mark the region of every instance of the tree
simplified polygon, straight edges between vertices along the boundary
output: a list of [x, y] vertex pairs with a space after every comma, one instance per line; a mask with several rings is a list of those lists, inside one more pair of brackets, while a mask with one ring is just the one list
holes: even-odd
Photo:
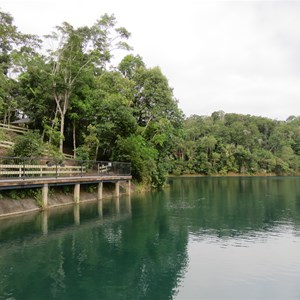
[[138, 181], [143, 183], [146, 185], [151, 185], [155, 186], [156, 182], [153, 182], [153, 176], [155, 176], [157, 171], [157, 166], [156, 162], [158, 155], [158, 151], [151, 146], [141, 135], [132, 135], [124, 139], [120, 138], [117, 140], [117, 144], [114, 150], [112, 157], [116, 160], [131, 162], [132, 168], [132, 174], [134, 178]]
[[35, 48], [39, 47], [40, 40], [35, 36], [21, 33], [13, 23], [13, 18], [10, 14], [0, 11], [0, 102], [1, 106], [0, 115], [2, 112], [2, 118], [4, 123], [9, 123], [18, 106], [17, 102], [18, 92], [18, 86], [16, 80], [11, 78], [21, 71], [25, 63], [25, 61], [35, 53]]
[[0, 11], [0, 63], [1, 73], [5, 75], [6, 77], [8, 74], [9, 69], [11, 66], [12, 61], [11, 56], [11, 54], [14, 48], [19, 44], [21, 39], [21, 35], [17, 30], [17, 29], [15, 25], [13, 25], [13, 18], [10, 14]]
[[15, 80], [8, 77], [3, 74], [0, 74], [0, 106], [1, 104], [0, 115], [2, 112], [2, 122], [7, 124], [10, 123], [18, 107], [17, 96], [18, 98], [18, 86], [16, 81]]
[[56, 50], [51, 52], [49, 63], [53, 66], [50, 77], [52, 80], [52, 92], [60, 119], [60, 128], [61, 136], [59, 148], [62, 153], [63, 149], [65, 121], [66, 114], [69, 108], [71, 97], [75, 87], [80, 81], [82, 75], [92, 67], [95, 73], [97, 69], [101, 71], [105, 68], [106, 63], [110, 62], [112, 55], [112, 51], [116, 49], [123, 49], [128, 50], [131, 48], [123, 41], [129, 38], [130, 34], [124, 27], [115, 28], [116, 21], [114, 16], [105, 14], [91, 27], [82, 27], [75, 29], [69, 24], [65, 22], [60, 26], [56, 27], [57, 31], [47, 37], [57, 42], [58, 46]]
[[137, 125], [135, 119], [132, 115], [132, 111], [129, 107], [122, 104], [122, 97], [113, 94], [108, 96], [95, 107], [94, 108], [94, 114], [95, 118], [93, 123], [97, 131], [98, 136], [99, 140], [99, 145], [101, 149], [101, 157], [109, 160], [118, 137], [125, 138], [136, 132]]
[[26, 114], [30, 119], [30, 126], [35, 129], [39, 129], [41, 133], [47, 126], [53, 128], [57, 122], [57, 112], [54, 100], [52, 97], [51, 88], [51, 81], [48, 74], [51, 72], [51, 66], [46, 62], [44, 57], [40, 55], [36, 55], [27, 65], [26, 71], [22, 72], [18, 78], [18, 82], [20, 91], [20, 95], [19, 108], [26, 113]]
[[299, 172], [300, 126], [299, 118], [292, 116], [285, 122], [273, 120], [266, 118], [247, 115], [233, 114], [224, 114], [221, 112], [214, 112], [211, 117], [194, 115], [186, 119], [184, 123], [185, 139], [183, 143], [188, 147], [186, 151], [187, 154], [184, 159], [187, 164], [180, 164], [186, 168], [180, 172], [197, 172], [207, 174], [215, 173], [226, 174], [229, 172], [240, 173], [257, 173], [262, 172], [282, 174], [290, 174]]
[[177, 148], [176, 141], [176, 137], [181, 134], [183, 115], [178, 106], [177, 100], [173, 97], [173, 92], [169, 85], [167, 78], [163, 74], [159, 67], [149, 68], [147, 69], [140, 56], [126, 56], [119, 65], [119, 69], [125, 78], [129, 79], [133, 85], [133, 98], [131, 106], [133, 110], [133, 114], [139, 127], [138, 132], [147, 141], [160, 153], [156, 160], [157, 167], [156, 174], [153, 173], [152, 181], [156, 185], [160, 185], [164, 180], [165, 176], [172, 167], [171, 164], [172, 157]]
[[124, 77], [130, 79], [130, 80], [135, 78], [134, 77], [139, 69], [144, 69], [147, 67], [146, 66], [142, 59], [139, 55], [135, 56], [131, 55], [126, 55], [119, 64], [118, 68], [121, 73], [122, 73]]

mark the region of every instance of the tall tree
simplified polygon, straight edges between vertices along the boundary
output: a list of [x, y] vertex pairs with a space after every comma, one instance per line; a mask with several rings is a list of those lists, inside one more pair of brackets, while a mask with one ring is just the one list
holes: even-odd
[[18, 86], [14, 78], [16, 74], [22, 70], [20, 67], [24, 66], [25, 61], [35, 53], [35, 49], [39, 47], [40, 40], [35, 36], [21, 33], [13, 23], [13, 18], [10, 14], [0, 11], [0, 84], [0, 103], [2, 106], [0, 113], [2, 113], [2, 119], [4, 123], [10, 122], [12, 115], [18, 108], [17, 102]]
[[70, 105], [71, 97], [75, 87], [80, 81], [83, 74], [92, 67], [95, 73], [105, 69], [106, 64], [112, 59], [112, 51], [116, 49], [123, 49], [128, 50], [131, 48], [123, 41], [129, 38], [130, 34], [126, 29], [122, 27], [116, 28], [116, 20], [114, 16], [105, 14], [91, 27], [82, 27], [75, 29], [69, 24], [65, 22], [60, 26], [56, 27], [56, 31], [47, 37], [57, 42], [57, 47], [54, 51], [50, 52], [50, 62], [53, 66], [51, 75], [52, 83], [52, 92], [60, 118], [60, 131], [61, 135], [60, 142], [60, 151], [63, 151], [64, 132], [65, 124], [65, 117]]
[[173, 97], [173, 91], [169, 84], [167, 79], [163, 74], [159, 67], [147, 68], [143, 62], [140, 56], [135, 56], [129, 55], [123, 59], [118, 68], [126, 79], [127, 78], [133, 83], [133, 100], [131, 106], [133, 110], [133, 114], [139, 127], [138, 133], [160, 154], [156, 158], [156, 172], [152, 172], [152, 183], [157, 186], [164, 184], [165, 175], [171, 167], [169, 162], [173, 153], [177, 151], [178, 147], [175, 143], [176, 139], [181, 133], [183, 115], [178, 106], [177, 100]]

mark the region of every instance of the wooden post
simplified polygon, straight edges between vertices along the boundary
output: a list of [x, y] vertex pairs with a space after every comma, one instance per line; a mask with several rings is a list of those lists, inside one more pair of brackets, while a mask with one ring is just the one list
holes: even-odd
[[48, 184], [44, 184], [42, 188], [42, 208], [45, 209], [48, 207]]
[[79, 203], [80, 195], [80, 184], [75, 184], [74, 189], [74, 201], [75, 203]]
[[99, 182], [98, 185], [98, 200], [102, 200], [103, 198], [103, 182]]
[[118, 181], [116, 181], [115, 186], [115, 196], [118, 197], [120, 196], [120, 182]]

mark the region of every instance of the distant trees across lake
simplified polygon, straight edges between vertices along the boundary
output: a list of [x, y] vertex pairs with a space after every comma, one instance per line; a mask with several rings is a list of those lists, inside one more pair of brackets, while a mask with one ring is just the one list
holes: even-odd
[[230, 113], [225, 114], [223, 111], [218, 111], [209, 116], [200, 116], [194, 115], [184, 120], [183, 135], [182, 142], [178, 146], [175, 163], [172, 172], [176, 174], [193, 174], [197, 173], [209, 175], [216, 174], [225, 175], [229, 173], [263, 174], [294, 175], [299, 173], [300, 161], [300, 117], [291, 116], [285, 121], [279, 121], [257, 116], [245, 115]]

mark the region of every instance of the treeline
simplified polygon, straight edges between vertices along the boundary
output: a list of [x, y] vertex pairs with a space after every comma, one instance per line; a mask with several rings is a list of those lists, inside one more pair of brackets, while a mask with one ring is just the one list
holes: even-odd
[[[131, 34], [123, 27], [117, 27], [117, 22], [114, 16], [105, 14], [90, 27], [86, 26], [74, 28], [69, 22], [55, 28], [54, 32], [42, 38], [21, 33], [13, 23], [13, 18], [10, 14], [0, 11], [0, 121], [6, 124], [23, 117], [30, 119], [28, 126], [33, 130], [18, 140], [10, 155], [17, 156], [40, 156], [46, 148], [52, 156], [60, 156], [64, 153], [68, 153], [81, 160], [106, 160], [127, 161], [132, 163], [132, 174], [137, 181], [156, 187], [164, 183], [167, 174], [227, 174], [231, 172], [255, 174], [260, 173], [297, 174], [299, 169], [300, 139], [300, 119], [292, 116], [286, 122], [257, 117], [215, 112], [210, 116], [191, 116], [185, 120], [167, 80], [159, 67], [148, 68], [141, 57], [130, 52], [132, 48], [127, 42]], [[125, 54], [119, 63], [114, 64], [113, 54], [117, 51]]]
[[204, 174], [208, 175], [217, 174], [225, 175], [229, 173], [258, 174], [266, 174], [271, 173], [279, 175], [294, 175], [299, 174], [300, 166], [300, 117], [291, 116], [285, 121], [281, 121], [273, 120], [268, 118], [230, 113], [225, 114], [223, 111], [218, 111], [209, 116], [200, 116], [194, 115], [188, 118], [184, 122], [184, 134], [180, 145], [177, 150], [175, 161], [172, 172], [176, 174]]
[[[24, 136], [18, 141], [11, 154], [15, 156], [38, 156], [46, 146], [53, 157], [65, 152], [72, 153], [78, 159], [128, 161], [132, 163], [132, 174], [137, 181], [154, 186], [162, 185], [169, 170], [169, 160], [176, 147], [176, 138], [182, 125], [183, 115], [178, 106], [167, 79], [162, 73], [159, 67], [148, 68], [141, 57], [121, 51], [129, 51], [133, 49], [126, 43], [131, 34], [123, 27], [117, 27], [117, 22], [114, 16], [105, 14], [90, 27], [86, 26], [75, 28], [70, 24], [66, 23], [56, 27], [54, 32], [42, 38], [21, 33], [15, 26], [11, 15], [0, 11], [0, 122], [10, 123], [22, 116], [30, 119], [29, 128], [35, 130]], [[114, 64], [113, 55], [117, 50], [119, 56], [124, 52], [124, 57], [119, 64]]]

